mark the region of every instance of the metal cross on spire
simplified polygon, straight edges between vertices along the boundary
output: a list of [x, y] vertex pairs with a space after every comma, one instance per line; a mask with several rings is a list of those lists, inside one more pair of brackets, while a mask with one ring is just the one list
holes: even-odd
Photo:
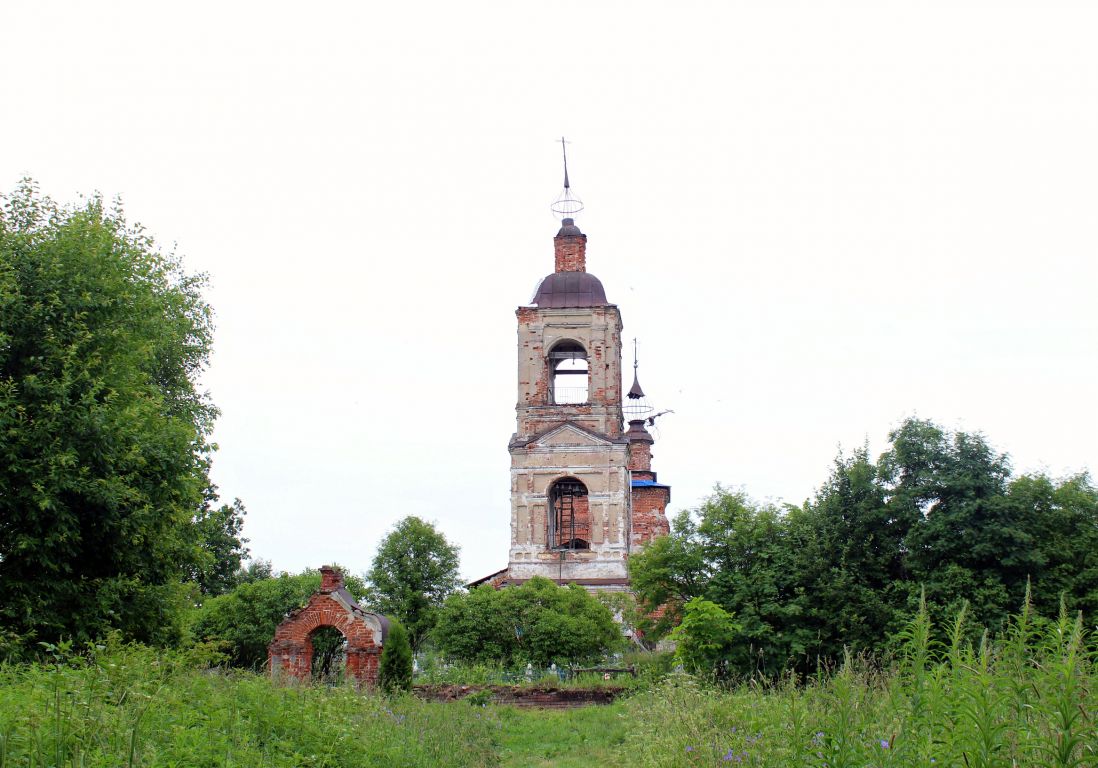
[[567, 142], [563, 136], [561, 138], [564, 173], [564, 188], [569, 190], [570, 186], [568, 172], [567, 161], [566, 146]]
[[583, 202], [572, 194], [568, 171], [566, 146], [568, 143], [562, 135], [561, 140], [564, 172], [564, 185], [561, 193], [550, 209], [560, 218], [572, 218], [584, 209]]

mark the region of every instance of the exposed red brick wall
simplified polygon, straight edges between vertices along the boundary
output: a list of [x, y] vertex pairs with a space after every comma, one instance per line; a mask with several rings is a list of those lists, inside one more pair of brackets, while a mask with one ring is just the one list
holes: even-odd
[[539, 328], [553, 310], [540, 310], [536, 307], [518, 307], [516, 311], [521, 345], [519, 349], [519, 414], [517, 435], [525, 437], [542, 432], [567, 421], [573, 421], [590, 430], [614, 438], [621, 434], [620, 330], [620, 317], [614, 305], [584, 309], [591, 314], [593, 329], [605, 324], [611, 329], [608, 338], [578, 342], [587, 347], [589, 368], [587, 404], [552, 404], [550, 393], [550, 367], [542, 333]]
[[645, 544], [657, 536], [669, 534], [669, 525], [665, 512], [669, 499], [669, 490], [665, 488], [653, 487], [632, 488], [632, 519], [631, 542], [634, 546]]
[[628, 468], [633, 471], [635, 478], [638, 472], [651, 474], [651, 461], [652, 457], [649, 443], [638, 441], [631, 441], [628, 447]]
[[[537, 380], [533, 382], [523, 379], [518, 380], [519, 385], [526, 394], [526, 404], [540, 405], [549, 403], [549, 376], [545, 350], [539, 340], [534, 342], [528, 341], [524, 342], [521, 354], [528, 357], [532, 361], [538, 361], [537, 365], [531, 366], [531, 370], [538, 371]], [[516, 311], [519, 327], [535, 324], [540, 322], [537, 308], [529, 307], [519, 307]]]
[[346, 673], [360, 686], [376, 687], [381, 645], [375, 642], [374, 630], [367, 622], [362, 611], [349, 608], [337, 598], [336, 592], [343, 584], [341, 573], [325, 567], [322, 571], [322, 589], [314, 594], [305, 607], [294, 612], [276, 628], [274, 638], [269, 647], [269, 665], [273, 677], [308, 681], [311, 677], [313, 650], [311, 636], [320, 627], [335, 627], [346, 640]]
[[587, 496], [573, 497], [575, 524], [574, 528], [575, 532], [575, 537], [583, 540], [589, 543], [591, 540], [589, 501]]
[[580, 235], [572, 235], [558, 236], [554, 238], [555, 264], [555, 272], [561, 272], [569, 271], [582, 272], [586, 271], [585, 262], [585, 255], [587, 236], [580, 233]]
[[[603, 420], [589, 403], [584, 405], [556, 405], [533, 408], [526, 412], [526, 418], [519, 422], [520, 435], [530, 435], [546, 431], [567, 421], [573, 422], [596, 433], [602, 433]], [[546, 420], [544, 416], [552, 416], [552, 420]], [[610, 437], [617, 436], [611, 432]]]
[[339, 570], [328, 566], [325, 566], [320, 569], [322, 578], [320, 592], [325, 593], [331, 593], [343, 586], [343, 577]]

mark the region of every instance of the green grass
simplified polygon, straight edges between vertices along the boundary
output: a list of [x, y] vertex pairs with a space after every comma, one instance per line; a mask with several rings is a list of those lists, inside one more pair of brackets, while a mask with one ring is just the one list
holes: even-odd
[[[647, 688], [654, 677], [663, 674], [654, 663], [649, 664], [653, 669], [638, 666], [638, 674], [616, 673], [606, 679], [603, 673], [589, 672], [574, 673], [565, 668], [558, 672], [545, 669], [532, 669], [528, 672], [521, 667], [509, 669], [499, 665], [481, 664], [444, 664], [435, 659], [428, 664], [415, 675], [413, 682], [417, 685], [512, 685], [545, 688], [598, 688], [602, 687], [636, 689]], [[655, 659], [661, 659], [666, 654], [646, 654]], [[623, 664], [619, 663], [613, 668], [624, 669]]]
[[500, 707], [494, 712], [501, 726], [499, 753], [502, 766], [517, 768], [540, 768], [545, 765], [563, 768], [628, 765], [619, 761], [621, 748], [626, 739], [627, 727], [625, 709], [620, 703], [606, 706], [591, 706], [562, 710], [543, 710]]
[[276, 687], [265, 677], [252, 674], [198, 669], [186, 654], [165, 653], [134, 646], [110, 646], [83, 657], [67, 657], [52, 665], [0, 666], [0, 768], [159, 766], [300, 766], [340, 768], [387, 766], [497, 766], [499, 725], [471, 707], [447, 707], [425, 703], [409, 696], [393, 698], [357, 695], [350, 687]]
[[1080, 620], [1040, 621], [1026, 610], [999, 644], [966, 645], [962, 616], [947, 641], [936, 645], [925, 613], [911, 621], [895, 663], [883, 668], [867, 660], [849, 659], [837, 672], [814, 679], [747, 682], [725, 691], [676, 674], [612, 705], [554, 711], [422, 701], [409, 696], [391, 698], [359, 694], [348, 687], [277, 687], [262, 675], [203, 668], [202, 653], [163, 652], [112, 643], [79, 656], [56, 649], [54, 663], [0, 666], [0, 768], [303, 766], [335, 768], [417, 766], [761, 766], [811, 768], [1013, 768], [1082, 768], [1098, 766], [1098, 665]]

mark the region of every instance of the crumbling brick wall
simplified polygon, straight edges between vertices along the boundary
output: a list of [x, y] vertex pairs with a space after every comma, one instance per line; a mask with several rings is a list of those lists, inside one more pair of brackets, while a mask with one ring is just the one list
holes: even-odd
[[320, 590], [313, 595], [305, 606], [291, 613], [276, 629], [274, 637], [269, 646], [269, 665], [273, 679], [307, 681], [311, 678], [313, 653], [312, 634], [321, 627], [333, 627], [341, 633], [346, 642], [346, 674], [360, 687], [374, 687], [377, 683], [380, 656], [389, 622], [385, 617], [363, 610], [344, 587], [342, 574], [336, 569], [325, 566], [321, 568], [322, 582]]
[[632, 520], [631, 543], [633, 547], [642, 546], [658, 536], [669, 534], [669, 525], [665, 512], [670, 493], [666, 487], [653, 486], [651, 487], [633, 487], [632, 492]]

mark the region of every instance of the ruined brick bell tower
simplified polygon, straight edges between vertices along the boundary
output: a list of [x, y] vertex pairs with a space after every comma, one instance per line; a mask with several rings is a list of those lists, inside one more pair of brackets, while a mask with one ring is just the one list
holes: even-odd
[[[565, 190], [554, 211], [564, 202], [567, 213], [554, 239], [555, 270], [541, 281], [530, 304], [517, 308], [518, 391], [516, 431], [508, 444], [511, 457], [511, 540], [508, 567], [492, 580], [501, 585], [520, 583], [536, 575], [597, 589], [628, 589], [626, 561], [631, 551], [668, 529], [665, 509], [670, 499], [670, 487], [658, 483], [650, 465], [652, 438], [645, 427], [647, 406], [636, 376], [623, 412], [621, 317], [617, 306], [608, 301], [600, 280], [586, 270], [587, 239], [571, 217], [583, 207], [571, 194], [565, 165]], [[626, 411], [631, 411], [628, 432], [622, 427]]]

